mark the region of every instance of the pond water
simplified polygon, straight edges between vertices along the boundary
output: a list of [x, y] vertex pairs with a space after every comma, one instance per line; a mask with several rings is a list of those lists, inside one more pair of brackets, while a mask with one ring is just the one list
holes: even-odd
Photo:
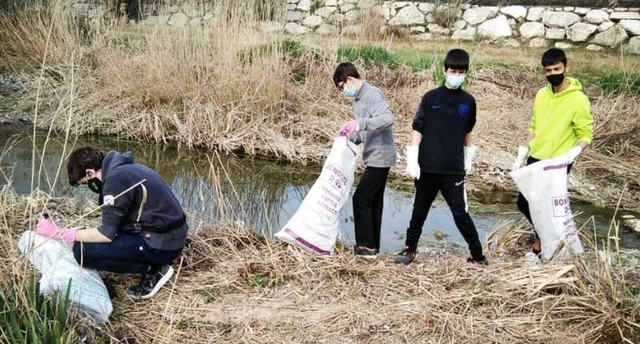
[[[66, 180], [66, 155], [75, 148], [90, 145], [104, 150], [133, 151], [136, 162], [144, 164], [157, 171], [166, 181], [180, 200], [188, 214], [192, 228], [196, 228], [199, 223], [226, 220], [244, 221], [247, 226], [269, 236], [281, 229], [295, 211], [320, 173], [321, 165], [306, 166], [245, 157], [221, 156], [214, 152], [208, 152], [179, 149], [173, 145], [144, 143], [101, 137], [86, 137], [66, 146], [62, 137], [51, 137], [46, 140], [46, 132], [38, 132], [34, 140], [31, 128], [0, 126], [0, 187], [9, 183], [17, 193], [28, 194], [37, 187], [55, 197], [97, 198], [86, 187], [72, 188]], [[404, 245], [404, 235], [412, 210], [412, 195], [392, 188], [386, 188], [381, 251], [386, 252], [398, 252]], [[457, 230], [447, 206], [438, 196], [426, 222], [421, 241], [441, 241], [467, 246]], [[514, 204], [501, 205], [472, 205], [472, 215], [481, 238], [485, 237], [498, 221], [508, 218], [520, 218]], [[573, 210], [581, 213], [576, 220], [578, 227], [592, 216], [600, 233], [606, 233], [612, 217], [612, 210], [595, 209], [577, 204]], [[354, 235], [351, 199], [340, 212], [342, 241], [349, 245], [354, 242]], [[640, 239], [632, 234], [621, 233], [621, 246], [632, 248], [640, 248]]]

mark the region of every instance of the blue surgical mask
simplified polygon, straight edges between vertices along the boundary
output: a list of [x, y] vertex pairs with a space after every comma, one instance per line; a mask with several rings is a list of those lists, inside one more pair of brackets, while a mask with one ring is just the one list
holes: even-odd
[[356, 89], [354, 88], [350, 88], [344, 87], [343, 90], [343, 95], [346, 97], [350, 98], [354, 98], [356, 95]]
[[464, 83], [466, 75], [447, 75], [446, 78], [446, 82], [450, 87], [454, 89], [457, 89]]

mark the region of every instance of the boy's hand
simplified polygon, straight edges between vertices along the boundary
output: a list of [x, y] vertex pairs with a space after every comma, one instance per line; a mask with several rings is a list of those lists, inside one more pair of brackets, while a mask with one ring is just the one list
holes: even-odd
[[358, 131], [358, 125], [357, 121], [353, 120], [350, 120], [342, 125], [339, 131], [339, 135], [341, 136], [345, 136], [354, 132]]
[[37, 234], [58, 240], [61, 240], [66, 242], [73, 243], [76, 241], [77, 230], [63, 227], [58, 228], [50, 219], [42, 217], [37, 224]]
[[562, 156], [566, 161], [569, 164], [573, 163], [578, 156], [582, 151], [582, 147], [580, 146], [576, 146], [572, 148], [569, 151], [562, 155]]
[[519, 146], [517, 156], [512, 168], [512, 172], [518, 170], [526, 158], [529, 152], [529, 148], [524, 146]]
[[478, 150], [477, 146], [464, 146], [464, 166], [465, 172], [469, 172], [471, 170], [473, 161], [476, 155]]
[[421, 174], [420, 167], [418, 162], [418, 158], [419, 146], [406, 146], [406, 155], [407, 161], [406, 170], [406, 174], [415, 179], [419, 179]]

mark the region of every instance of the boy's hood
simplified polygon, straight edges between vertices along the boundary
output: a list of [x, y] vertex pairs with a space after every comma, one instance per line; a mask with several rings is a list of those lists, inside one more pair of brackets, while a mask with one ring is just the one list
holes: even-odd
[[108, 174], [110, 170], [119, 166], [127, 164], [132, 164], [134, 160], [134, 157], [132, 152], [119, 153], [115, 151], [109, 151], [106, 155], [103, 161], [102, 168], [102, 174], [103, 178]]

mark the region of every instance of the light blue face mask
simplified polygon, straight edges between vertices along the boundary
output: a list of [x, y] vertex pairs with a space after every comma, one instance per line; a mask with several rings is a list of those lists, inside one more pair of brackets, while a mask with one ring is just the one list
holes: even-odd
[[446, 78], [446, 82], [450, 87], [454, 89], [458, 89], [464, 82], [466, 77], [465, 75], [447, 75]]
[[356, 95], [356, 89], [354, 88], [348, 88], [344, 87], [343, 90], [343, 95], [346, 97], [350, 98], [354, 98]]

